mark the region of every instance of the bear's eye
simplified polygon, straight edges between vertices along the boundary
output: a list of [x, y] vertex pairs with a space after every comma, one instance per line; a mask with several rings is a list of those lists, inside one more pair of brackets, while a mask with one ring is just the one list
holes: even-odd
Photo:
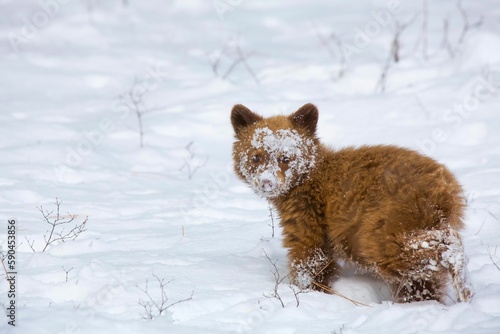
[[253, 155], [251, 158], [252, 163], [257, 164], [261, 162], [262, 160], [261, 156], [257, 154], [258, 155]]
[[290, 162], [290, 158], [287, 156], [282, 156], [284, 157], [280, 157], [279, 162], [284, 164], [288, 164]]

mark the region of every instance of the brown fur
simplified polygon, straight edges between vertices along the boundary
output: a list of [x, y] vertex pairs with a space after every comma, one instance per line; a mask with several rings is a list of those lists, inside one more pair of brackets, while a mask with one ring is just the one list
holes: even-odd
[[[464, 200], [461, 187], [449, 170], [432, 159], [410, 150], [394, 146], [368, 146], [335, 150], [322, 145], [316, 137], [318, 114], [315, 105], [307, 104], [291, 115], [264, 118], [237, 104], [232, 110], [231, 119], [237, 140], [234, 144], [233, 154], [236, 174], [274, 204], [279, 213], [284, 236], [283, 245], [287, 248], [293, 282], [305, 288], [322, 289], [339, 275], [339, 261], [351, 261], [362, 268], [371, 270], [391, 285], [397, 301], [404, 302], [432, 299], [443, 301], [450, 273], [459, 300], [467, 300], [470, 295], [465, 279], [464, 257], [460, 236], [456, 231], [463, 227]], [[296, 156], [286, 157], [281, 148], [255, 147], [255, 141], [268, 134], [270, 139], [275, 139], [280, 130], [293, 131], [305, 141], [299, 141], [302, 158], [315, 161], [311, 168], [295, 168], [291, 176], [287, 172]], [[277, 170], [275, 179], [264, 172], [268, 164]], [[267, 131], [259, 137], [258, 133], [263, 127]], [[289, 187], [283, 185], [288, 176]], [[279, 162], [272, 162], [278, 156]]]

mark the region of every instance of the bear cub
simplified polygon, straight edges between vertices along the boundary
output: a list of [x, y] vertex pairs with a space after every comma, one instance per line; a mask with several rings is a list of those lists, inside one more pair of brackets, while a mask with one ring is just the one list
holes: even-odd
[[402, 302], [433, 300], [444, 302], [449, 284], [453, 285], [458, 301], [467, 301], [472, 295], [466, 279], [466, 261], [459, 231], [463, 226], [462, 220], [465, 204], [462, 188], [449, 170], [432, 159], [410, 150], [394, 146], [374, 146], [352, 147], [336, 150], [321, 144], [316, 134], [318, 111], [314, 105], [308, 103], [290, 115], [265, 118], [238, 104], [232, 109], [231, 120], [236, 139], [233, 148], [234, 169], [238, 177], [246, 183], [259, 195], [269, 200], [278, 211], [283, 232], [283, 246], [287, 248], [292, 282], [302, 288], [329, 292], [331, 283], [338, 277], [341, 263], [353, 263], [357, 268], [370, 271], [388, 283], [392, 289], [395, 301]]

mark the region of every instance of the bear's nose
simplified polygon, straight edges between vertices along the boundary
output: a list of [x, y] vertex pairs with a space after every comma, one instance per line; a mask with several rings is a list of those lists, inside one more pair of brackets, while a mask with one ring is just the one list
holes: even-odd
[[273, 182], [269, 179], [262, 179], [261, 182], [261, 186], [265, 191], [269, 191], [273, 190]]

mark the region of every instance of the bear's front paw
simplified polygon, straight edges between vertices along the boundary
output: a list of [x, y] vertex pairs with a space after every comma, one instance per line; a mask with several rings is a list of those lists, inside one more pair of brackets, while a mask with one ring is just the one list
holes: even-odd
[[304, 290], [310, 289], [318, 291], [329, 292], [330, 289], [329, 284], [335, 272], [335, 265], [334, 261], [326, 256], [322, 250], [316, 249], [303, 259], [296, 259], [291, 261], [291, 279], [293, 284]]

